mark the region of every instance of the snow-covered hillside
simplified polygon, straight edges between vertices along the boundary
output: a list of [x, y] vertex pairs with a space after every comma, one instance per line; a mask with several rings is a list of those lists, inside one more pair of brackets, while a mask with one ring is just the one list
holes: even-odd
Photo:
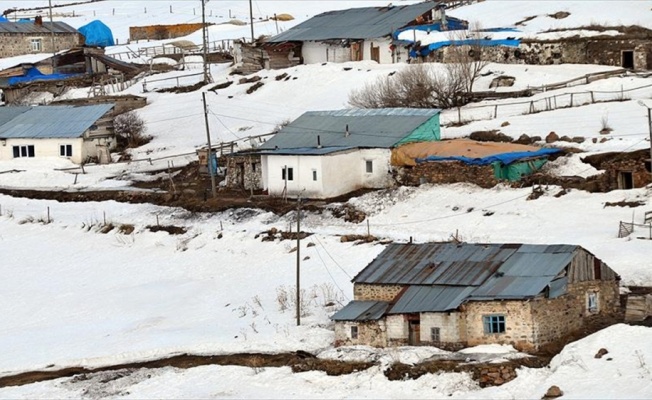
[[[527, 200], [533, 189], [500, 185], [488, 190], [464, 183], [380, 191], [351, 199], [349, 204], [365, 212], [369, 219], [360, 224], [345, 222], [329, 213], [305, 212], [301, 225], [312, 235], [301, 242], [301, 282], [308, 304], [300, 327], [282, 299], [294, 293], [296, 257], [294, 240], [263, 241], [259, 234], [272, 228], [291, 230], [296, 226], [295, 214], [279, 215], [252, 209], [235, 209], [218, 213], [193, 213], [177, 208], [109, 201], [76, 203], [22, 199], [0, 194], [0, 377], [30, 370], [51, 370], [74, 366], [96, 367], [190, 353], [279, 352], [303, 350], [334, 359], [331, 313], [352, 298], [351, 278], [379, 254], [385, 245], [342, 243], [339, 235], [368, 233], [387, 240], [423, 242], [449, 240], [453, 234], [467, 242], [512, 242], [581, 245], [607, 263], [627, 285], [652, 285], [650, 240], [634, 239], [648, 234], [640, 230], [628, 238], [617, 238], [619, 221], [642, 222], [644, 211], [652, 210], [651, 188], [594, 193], [548, 186], [538, 199]], [[430, 347], [383, 351], [366, 348], [350, 349], [349, 358], [386, 361], [367, 370], [337, 377], [320, 372], [293, 373], [289, 368], [252, 368], [225, 366], [130, 371], [120, 378], [99, 375], [88, 380], [63, 379], [0, 389], [0, 398], [468, 398], [491, 399], [540, 398], [551, 385], [558, 385], [568, 398], [648, 398], [652, 392], [652, 329], [620, 324], [569, 345], [544, 369], [520, 368], [516, 379], [499, 387], [481, 389], [467, 373], [428, 374], [416, 380], [390, 381], [382, 374], [388, 360], [413, 363], [444, 351]], [[155, 93], [169, 83], [152, 80], [178, 76], [182, 85], [199, 82], [198, 66], [149, 77], [145, 92], [141, 81], [123, 92], [147, 97], [148, 105], [138, 111], [154, 140], [132, 152], [135, 162], [86, 166], [86, 174], [75, 175], [74, 165], [64, 159], [0, 160], [0, 187], [52, 190], [92, 190], [129, 189], [133, 181], [157, 179], [147, 172], [194, 162], [196, 148], [206, 144], [201, 92], [206, 92], [212, 144], [237, 140], [241, 149], [257, 144], [247, 138], [266, 133], [307, 111], [347, 108], [350, 92], [406, 66], [361, 62], [341, 64], [306, 65], [257, 73], [265, 85], [248, 95], [249, 84], [238, 84], [228, 64], [212, 65], [213, 83], [191, 93]], [[652, 82], [649, 77], [625, 74], [602, 80], [539, 93], [526, 101], [575, 96], [575, 107], [529, 114], [518, 99], [492, 100], [441, 113], [443, 138], [464, 137], [475, 131], [497, 130], [517, 139], [522, 134], [545, 137], [549, 132], [587, 139], [573, 146], [588, 154], [649, 148], [647, 110], [639, 102], [652, 107]], [[451, 15], [471, 21], [481, 20], [484, 27], [516, 27], [527, 37], [558, 36], [547, 31], [601, 24], [606, 26], [637, 25], [652, 28], [652, 4], [644, 1], [513, 1], [489, 0], [449, 11]], [[130, 26], [200, 21], [201, 0], [104, 1], [55, 8], [55, 18], [78, 27], [98, 18], [110, 26], [121, 45], [106, 50], [109, 54], [161, 42], [126, 43]], [[552, 84], [616, 68], [596, 65], [564, 65], [544, 66], [489, 64], [474, 89], [487, 91], [493, 78], [503, 74], [516, 77], [512, 91]], [[276, 34], [276, 22], [264, 20], [275, 13], [289, 13], [296, 19], [277, 25], [282, 31], [322, 11], [370, 5], [387, 5], [388, 1], [257, 1], [253, 1], [256, 34]], [[223, 23], [233, 19], [248, 21], [248, 1], [216, 0], [207, 2], [211, 41], [248, 37], [250, 27]], [[561, 158], [547, 167], [559, 175], [588, 176], [601, 173], [575, 156]], [[0, 0], [0, 8], [47, 6], [48, 0]], [[185, 233], [173, 235], [148, 229], [157, 224], [185, 228]], [[69, 98], [86, 97], [89, 89], [76, 89], [64, 94]], [[621, 201], [641, 203], [637, 208], [606, 206]], [[493, 347], [471, 350], [512, 353], [514, 349]], [[235, 79], [230, 87], [209, 92], [214, 85]], [[605, 120], [613, 130], [608, 136], [598, 133]], [[0, 66], [36, 58], [30, 56], [0, 62]], [[601, 101], [589, 105], [584, 96], [590, 92]], [[600, 360], [593, 357], [601, 347], [610, 352]], [[549, 17], [560, 11], [571, 13], [563, 19]], [[195, 33], [184, 39], [201, 42], [201, 34]], [[449, 127], [461, 116], [470, 123]], [[276, 81], [276, 76], [286, 73], [290, 78]], [[52, 0], [55, 5], [78, 1]]]

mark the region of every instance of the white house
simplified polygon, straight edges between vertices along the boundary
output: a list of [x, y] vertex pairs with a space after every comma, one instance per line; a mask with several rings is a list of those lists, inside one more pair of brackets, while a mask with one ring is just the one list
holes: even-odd
[[398, 109], [359, 109], [307, 112], [284, 128], [256, 151], [261, 160], [262, 186], [270, 195], [313, 198], [333, 198], [359, 189], [388, 187], [392, 180], [390, 163], [391, 149], [405, 143], [440, 140], [439, 109]]
[[374, 60], [382, 64], [404, 62], [408, 60], [409, 43], [397, 40], [398, 33], [404, 28], [409, 27], [426, 31], [465, 29], [468, 23], [445, 15], [444, 8], [439, 3], [428, 1], [421, 3], [409, 5], [357, 8], [325, 12], [314, 17], [270, 39], [266, 42], [270, 48], [283, 43], [295, 43], [297, 47], [292, 56], [301, 56], [304, 64], [369, 60]]
[[90, 159], [95, 159], [99, 162], [110, 162], [109, 151], [115, 147], [116, 143], [112, 120], [114, 104], [99, 104], [101, 105], [78, 106], [67, 105], [59, 106], [0, 107], [0, 160], [9, 160], [19, 158], [29, 158], [60, 157], [69, 159], [75, 163], [80, 164]]

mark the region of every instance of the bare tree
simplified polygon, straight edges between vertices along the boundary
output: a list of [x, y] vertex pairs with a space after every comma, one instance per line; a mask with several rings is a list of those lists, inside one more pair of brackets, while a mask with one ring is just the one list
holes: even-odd
[[483, 57], [483, 47], [482, 43], [483, 37], [481, 25], [479, 23], [475, 23], [470, 26], [468, 30], [462, 30], [450, 31], [450, 41], [453, 43], [446, 49], [447, 55], [446, 60], [448, 64], [452, 64], [450, 67], [458, 70], [457, 74], [464, 80], [464, 90], [468, 93], [472, 92], [474, 83], [479, 78], [481, 71], [490, 63], [487, 59]]
[[145, 136], [146, 128], [144, 120], [134, 111], [130, 111], [125, 113], [121, 114], [114, 118], [113, 124], [115, 132], [119, 142], [125, 147], [137, 147], [147, 143], [151, 140], [151, 137]]

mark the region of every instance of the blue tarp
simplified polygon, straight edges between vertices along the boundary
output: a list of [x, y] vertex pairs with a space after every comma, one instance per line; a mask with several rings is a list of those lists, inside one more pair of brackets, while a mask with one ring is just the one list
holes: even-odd
[[33, 67], [28, 70], [24, 76], [14, 77], [8, 78], [9, 85], [13, 85], [15, 84], [35, 81], [44, 80], [56, 80], [65, 79], [79, 74], [54, 74], [46, 75], [41, 73], [37, 68]]
[[460, 161], [470, 165], [487, 165], [498, 162], [504, 165], [508, 165], [514, 162], [522, 159], [542, 157], [548, 155], [560, 152], [562, 150], [549, 148], [545, 148], [537, 151], [529, 152], [513, 152], [494, 155], [481, 158], [472, 158], [461, 156], [450, 156], [446, 157], [436, 156], [430, 156], [423, 158], [417, 158], [416, 161], [418, 163], [438, 161]]
[[446, 31], [463, 30], [467, 29], [467, 25], [463, 21], [452, 19], [447, 21], [447, 29], [443, 30], [441, 26], [441, 22], [425, 25], [409, 26], [395, 31], [393, 37], [394, 39], [398, 39], [398, 35], [404, 31], [415, 30], [435, 32], [435, 31]]
[[506, 27], [500, 27], [496, 28], [492, 28], [482, 29], [481, 32], [520, 32], [520, 30], [516, 28]]
[[0, 22], [9, 22], [9, 21], [6, 17], [2, 16], [0, 16]]
[[110, 28], [99, 20], [95, 20], [77, 29], [85, 38], [85, 44], [91, 46], [106, 47], [115, 45], [114, 39]]
[[459, 46], [465, 45], [478, 46], [485, 46], [489, 47], [496, 46], [501, 46], [518, 47], [520, 43], [520, 39], [500, 39], [496, 40], [486, 39], [470, 39], [466, 40], [460, 40], [436, 42], [422, 47], [417, 51], [413, 50], [410, 51], [410, 57], [422, 56], [426, 56], [432, 52], [446, 46], [454, 45]]

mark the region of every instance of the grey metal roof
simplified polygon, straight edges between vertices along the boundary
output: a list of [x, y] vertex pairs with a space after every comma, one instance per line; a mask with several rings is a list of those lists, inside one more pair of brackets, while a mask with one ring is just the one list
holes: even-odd
[[470, 295], [470, 300], [487, 300], [510, 299], [520, 299], [533, 297], [539, 294], [551, 281], [553, 277], [547, 276], [530, 276], [526, 277], [512, 276], [496, 276], [492, 276]]
[[27, 106], [22, 106], [10, 107], [0, 107], [0, 126], [10, 121], [15, 118], [19, 115], [31, 109], [31, 107]]
[[423, 2], [418, 4], [388, 7], [376, 7], [354, 8], [345, 10], [331, 11], [320, 14], [270, 39], [269, 42], [300, 41], [338, 39], [360, 39], [379, 38], [389, 35], [394, 31], [407, 25], [421, 15], [435, 8], [436, 2]]
[[387, 314], [415, 313], [422, 312], [440, 312], [457, 309], [467, 298], [475, 288], [469, 286], [465, 287], [445, 286], [410, 286], [400, 297], [396, 303]]
[[[114, 104], [98, 104], [100, 105], [78, 106], [69, 105], [63, 106], [34, 106], [19, 114], [13, 107], [0, 107], [0, 121], [5, 121], [0, 127], [0, 138], [6, 139], [13, 138], [74, 138], [81, 137], [85, 131], [99, 119], [113, 108]], [[8, 118], [13, 114], [14, 118]]]
[[384, 315], [389, 305], [387, 302], [379, 301], [352, 301], [332, 316], [331, 319], [338, 321], [359, 321], [378, 320]]
[[257, 152], [255, 154], [268, 155], [323, 155], [335, 153], [353, 149], [353, 147], [323, 147], [319, 148], [313, 147], [307, 147], [309, 148], [277, 149], [264, 149]]
[[38, 25], [32, 22], [0, 22], [0, 33], [31, 34], [51, 34], [54, 29], [54, 33], [79, 33], [76, 29], [66, 23], [57, 21], [52, 23], [43, 21], [42, 25]]
[[354, 148], [390, 148], [413, 132], [417, 128], [439, 114], [440, 110], [434, 109], [389, 108], [387, 109], [351, 109], [331, 111], [319, 111], [307, 112], [285, 127], [278, 133], [260, 147], [261, 150], [284, 149], [317, 148], [318, 140], [323, 148], [331, 147]]

